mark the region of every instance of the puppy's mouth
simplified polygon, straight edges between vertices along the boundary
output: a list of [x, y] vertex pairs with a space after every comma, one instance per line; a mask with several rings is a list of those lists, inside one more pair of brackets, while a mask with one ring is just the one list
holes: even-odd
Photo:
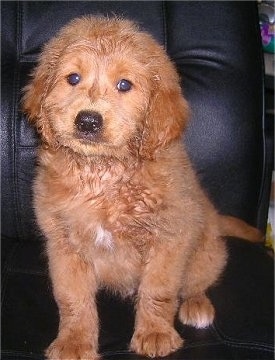
[[97, 112], [89, 110], [83, 110], [78, 113], [75, 119], [75, 137], [81, 141], [81, 142], [86, 144], [103, 142], [102, 134], [103, 130], [103, 118], [101, 114]]
[[102, 137], [99, 133], [95, 135], [96, 134], [84, 133], [76, 131], [74, 137], [82, 143], [86, 145], [88, 145], [92, 143], [100, 143], [104, 142], [103, 138]]

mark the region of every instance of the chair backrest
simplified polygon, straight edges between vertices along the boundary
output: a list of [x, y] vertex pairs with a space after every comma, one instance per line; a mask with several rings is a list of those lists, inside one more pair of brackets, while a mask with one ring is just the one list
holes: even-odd
[[191, 105], [192, 115], [188, 129], [184, 137], [191, 157], [197, 169], [201, 180], [220, 212], [236, 215], [254, 224], [263, 225], [265, 220], [261, 214], [262, 198], [265, 170], [265, 159], [263, 125], [263, 70], [260, 38], [257, 24], [258, 18], [256, 2], [160, 1], [71, 1], [65, 2], [61, 1], [37, 2], [29, 1], [9, 2], [2, 2], [2, 112], [1, 116], [2, 132], [2, 232], [5, 236], [20, 239], [29, 239], [36, 234], [32, 203], [31, 186], [34, 174], [36, 149], [38, 141], [33, 129], [29, 125], [20, 110], [21, 88], [25, 85], [42, 46], [62, 26], [72, 18], [87, 14], [118, 14], [136, 20], [141, 27], [149, 31], [163, 45], [177, 66], [182, 79], [183, 92]]

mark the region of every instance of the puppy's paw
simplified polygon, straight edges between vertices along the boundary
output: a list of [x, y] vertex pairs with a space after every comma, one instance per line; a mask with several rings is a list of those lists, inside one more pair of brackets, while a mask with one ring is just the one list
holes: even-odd
[[177, 332], [172, 328], [163, 329], [158, 329], [154, 331], [140, 330], [136, 330], [131, 341], [130, 349], [141, 355], [148, 356], [152, 358], [157, 357], [162, 357], [166, 356], [180, 348], [183, 344], [183, 341]]
[[214, 319], [215, 313], [214, 307], [210, 301], [205, 294], [201, 294], [203, 295], [193, 297], [188, 299], [184, 301], [180, 308], [179, 313], [179, 317], [182, 323], [186, 325], [190, 325], [199, 328], [205, 328], [212, 324]]
[[89, 343], [78, 343], [74, 340], [70, 338], [71, 339], [63, 339], [57, 338], [48, 348], [45, 353], [46, 359], [51, 360], [99, 360], [100, 358], [98, 354], [94, 351]]

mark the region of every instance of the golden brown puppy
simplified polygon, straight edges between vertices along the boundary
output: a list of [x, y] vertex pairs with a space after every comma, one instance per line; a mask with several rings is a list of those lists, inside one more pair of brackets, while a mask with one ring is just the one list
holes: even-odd
[[257, 241], [261, 235], [257, 230], [239, 220], [219, 215], [201, 188], [180, 139], [188, 117], [188, 106], [182, 95], [177, 72], [164, 51], [149, 34], [141, 31], [132, 22], [115, 18], [87, 17], [73, 21], [45, 46], [30, 83], [26, 88], [23, 100], [24, 110], [41, 135], [42, 143], [39, 154], [39, 167], [34, 186], [34, 198], [37, 220], [46, 238], [50, 272], [54, 293], [60, 312], [60, 324], [58, 337], [46, 351], [48, 359], [98, 359], [98, 321], [95, 297], [99, 288], [104, 287], [128, 296], [136, 296], [136, 322], [130, 348], [138, 353], [153, 357], [167, 355], [182, 346], [183, 341], [173, 326], [176, 312], [182, 322], [200, 328], [208, 326], [214, 319], [214, 308], [205, 294], [206, 289], [216, 282], [225, 265], [227, 256], [224, 242], [220, 237], [229, 233]]

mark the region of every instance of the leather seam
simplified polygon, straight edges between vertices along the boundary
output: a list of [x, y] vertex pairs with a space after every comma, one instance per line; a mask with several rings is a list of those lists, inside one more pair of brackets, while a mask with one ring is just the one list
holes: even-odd
[[7, 280], [10, 270], [9, 272], [10, 265], [12, 262], [15, 256], [17, 250], [19, 246], [19, 243], [17, 243], [13, 245], [13, 248], [8, 257], [3, 267], [2, 277], [1, 292], [1, 304], [3, 305], [5, 301], [5, 296], [7, 285], [8, 280]]
[[18, 95], [18, 79], [19, 75], [18, 66], [19, 56], [18, 52], [19, 48], [20, 26], [20, 3], [18, 0], [17, 4], [16, 19], [16, 49], [17, 47], [16, 54], [17, 52], [16, 59], [16, 65], [14, 70], [13, 81], [14, 87], [13, 85], [12, 98], [12, 122], [11, 126], [12, 136], [12, 156], [13, 160], [12, 171], [13, 195], [14, 215], [16, 220], [15, 223], [15, 229], [16, 237], [20, 240], [20, 228], [21, 220], [19, 214], [19, 204], [18, 181], [17, 156], [17, 128], [16, 124], [17, 124], [18, 113], [17, 108], [18, 110], [18, 103], [17, 99]]
[[167, 30], [167, 20], [166, 22], [167, 16], [167, 8], [166, 1], [162, 1], [161, 7], [162, 11], [162, 15], [163, 31], [163, 39], [164, 47], [167, 52], [168, 49], [168, 45]]
[[221, 342], [230, 346], [235, 347], [252, 348], [260, 350], [273, 351], [273, 349], [272, 345], [269, 345], [265, 343], [244, 341], [240, 339], [235, 339], [227, 335], [218, 327], [216, 323], [212, 326]]

